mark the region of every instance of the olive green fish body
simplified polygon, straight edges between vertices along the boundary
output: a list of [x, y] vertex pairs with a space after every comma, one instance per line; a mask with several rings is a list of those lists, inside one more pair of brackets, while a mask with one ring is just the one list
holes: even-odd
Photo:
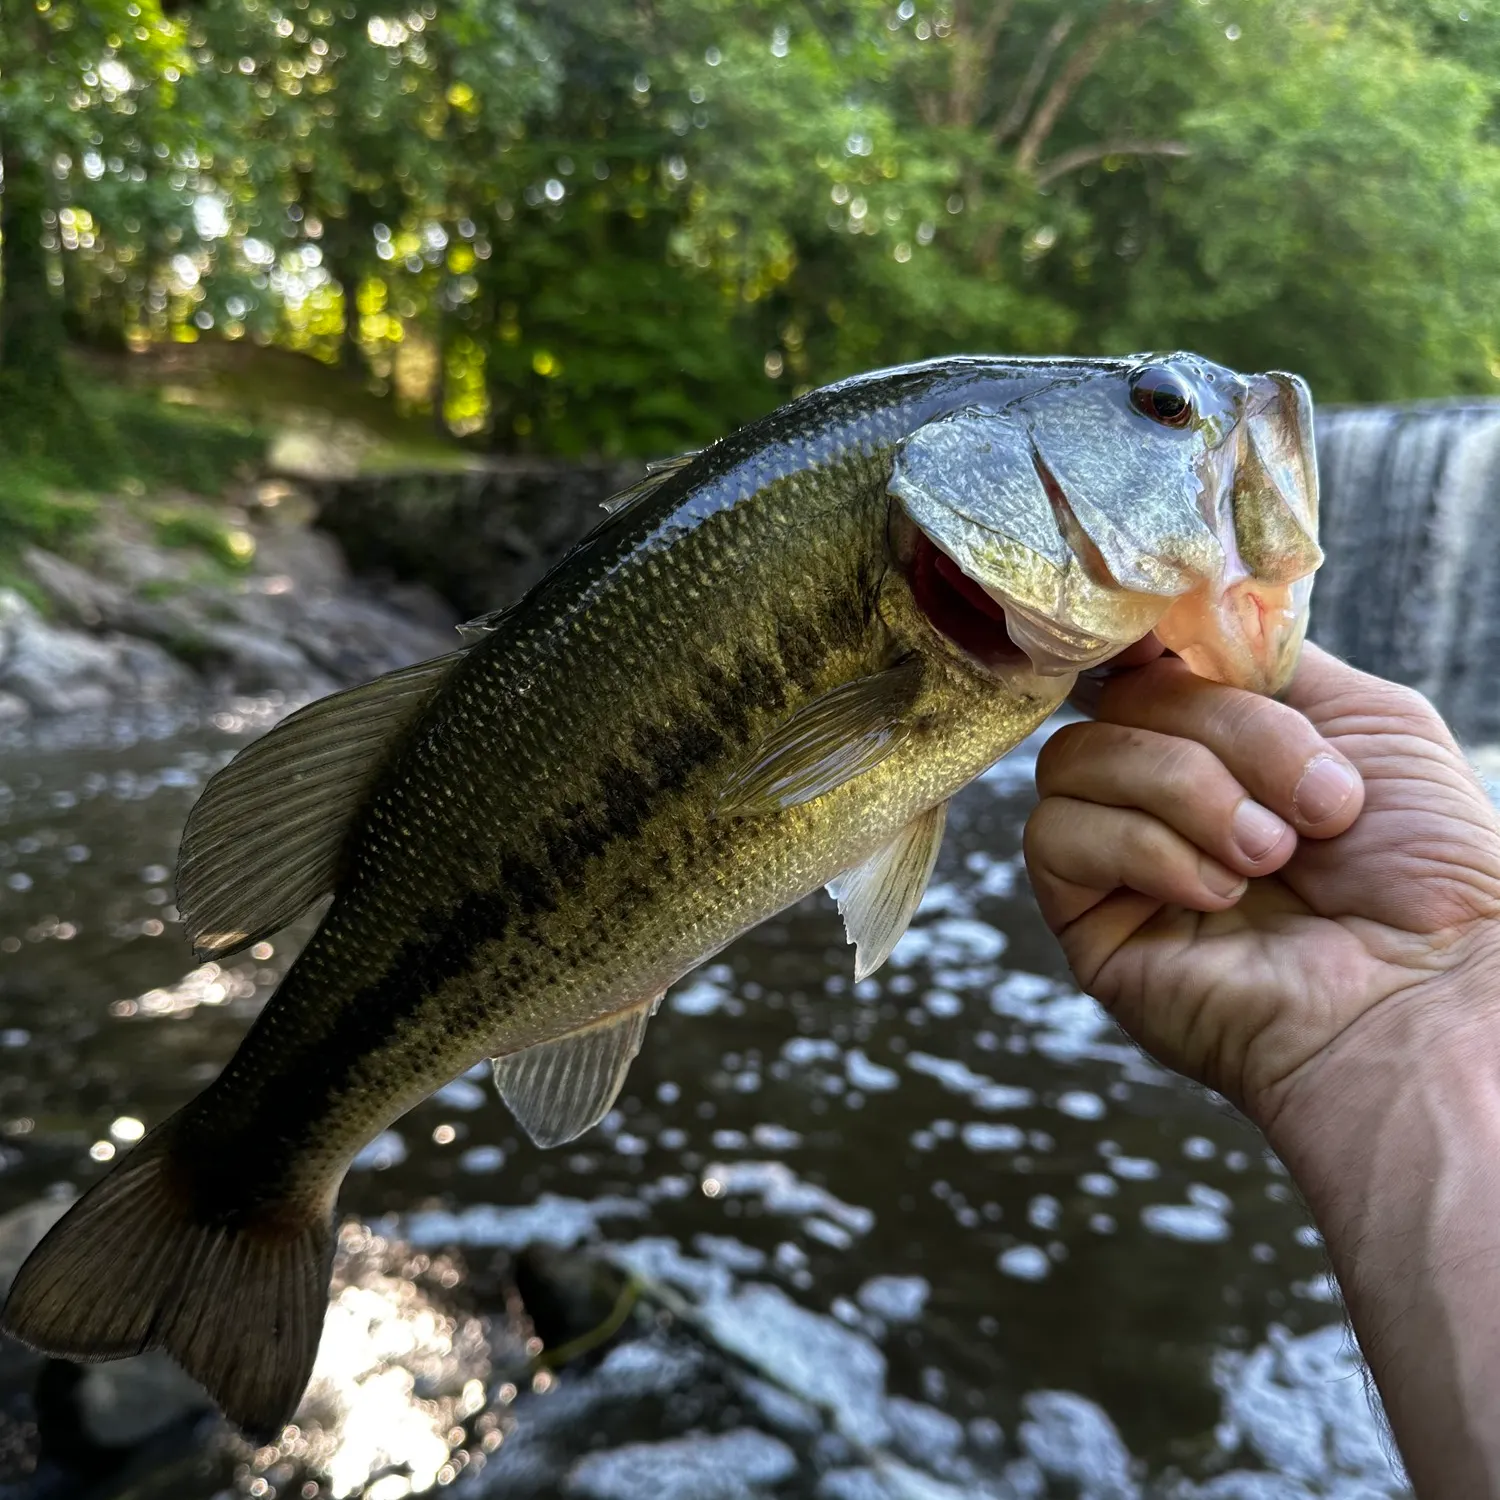
[[937, 854], [947, 799], [1049, 715], [1081, 671], [1152, 630], [1204, 675], [1274, 692], [1292, 671], [1318, 554], [1310, 400], [1294, 376], [1240, 376], [1188, 354], [1136, 360], [947, 359], [861, 377], [816, 392], [653, 475], [516, 607], [466, 626], [471, 645], [300, 709], [213, 778], [183, 835], [177, 899], [200, 956], [220, 958], [278, 930], [323, 896], [334, 898], [325, 918], [217, 1081], [134, 1149], [63, 1218], [19, 1272], [3, 1314], [6, 1330], [46, 1353], [94, 1358], [167, 1348], [246, 1429], [267, 1434], [291, 1416], [313, 1366], [326, 1298], [335, 1193], [364, 1142], [437, 1087], [488, 1056], [504, 1101], [536, 1141], [555, 1145], [589, 1128], [611, 1105], [663, 989], [749, 928], [825, 883], [836, 896], [863, 975], [879, 967], [915, 910]]
[[876, 769], [810, 802], [756, 817], [720, 813], [719, 796], [732, 771], [776, 725], [837, 685], [873, 674], [931, 641], [904, 578], [888, 564], [889, 456], [877, 450], [779, 479], [699, 519], [664, 548], [640, 541], [610, 566], [556, 578], [544, 611], [505, 623], [457, 665], [353, 835], [336, 904], [222, 1077], [192, 1108], [187, 1163], [201, 1162], [202, 1204], [211, 1211], [296, 1193], [318, 1203], [367, 1139], [434, 1089], [483, 1058], [543, 1042], [660, 991], [744, 931], [868, 857], [924, 809], [944, 801], [1050, 714], [1066, 688], [1058, 678], [997, 694], [994, 680], [951, 656], [927, 658], [910, 738]]

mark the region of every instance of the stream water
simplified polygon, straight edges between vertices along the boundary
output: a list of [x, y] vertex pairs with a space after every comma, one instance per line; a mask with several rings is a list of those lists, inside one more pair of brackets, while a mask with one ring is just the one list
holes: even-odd
[[[1277, 1161], [1223, 1103], [1141, 1057], [1073, 985], [1034, 910], [1018, 852], [1030, 800], [1033, 742], [957, 799], [936, 876], [914, 927], [879, 975], [856, 986], [837, 914], [821, 893], [755, 932], [669, 994], [613, 1114], [574, 1146], [543, 1153], [525, 1143], [483, 1076], [457, 1080], [370, 1147], [346, 1182], [338, 1323], [325, 1338], [321, 1401], [296, 1441], [252, 1455], [217, 1436], [157, 1494], [361, 1494], [385, 1500], [451, 1483], [464, 1494], [642, 1497], [1175, 1495], [1247, 1497], [1404, 1494], [1386, 1463], [1340, 1334], [1318, 1239]], [[109, 726], [0, 754], [0, 1212], [72, 1193], [216, 1073], [295, 951], [294, 933], [220, 965], [194, 966], [170, 902], [176, 839], [205, 777], [274, 714], [270, 704], [242, 703], [215, 715]], [[519, 1325], [510, 1255], [529, 1241], [640, 1271], [647, 1288], [614, 1345], [549, 1371], [517, 1363], [500, 1347]]]

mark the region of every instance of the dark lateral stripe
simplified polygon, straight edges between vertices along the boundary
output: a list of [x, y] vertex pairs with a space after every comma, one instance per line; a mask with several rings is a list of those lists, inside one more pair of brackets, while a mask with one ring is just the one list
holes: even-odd
[[[706, 717], [694, 716], [666, 731], [640, 736], [634, 747], [643, 765], [612, 756], [602, 764], [592, 798], [570, 804], [542, 833], [543, 858], [534, 862], [514, 853], [504, 857], [499, 889], [470, 891], [453, 908], [427, 916], [427, 934], [403, 943], [380, 980], [361, 989], [342, 1005], [336, 1030], [299, 1055], [276, 1080], [275, 1097], [283, 1106], [278, 1130], [213, 1143], [194, 1191], [201, 1215], [230, 1222], [277, 1195], [278, 1186], [349, 1087], [361, 1061], [392, 1046], [437, 991], [470, 973], [482, 946], [509, 938], [517, 945], [510, 962], [513, 983], [535, 982], [537, 968], [562, 956], [541, 946], [538, 918], [556, 910], [568, 891], [580, 884], [590, 863], [616, 842], [639, 836], [661, 795], [680, 790], [697, 767], [726, 753], [726, 739]], [[498, 994], [477, 994], [465, 1009], [448, 1012], [439, 1021], [445, 1033], [477, 1030], [494, 1023]], [[320, 969], [338, 966], [337, 956], [315, 950], [296, 963], [282, 984], [318, 989]], [[653, 899], [653, 887], [638, 879], [621, 892], [616, 917], [625, 919], [633, 905]], [[267, 1115], [270, 1101], [263, 1097], [259, 1112]]]

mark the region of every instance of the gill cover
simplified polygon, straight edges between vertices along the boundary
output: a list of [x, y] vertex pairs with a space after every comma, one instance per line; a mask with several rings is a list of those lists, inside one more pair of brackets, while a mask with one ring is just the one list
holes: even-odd
[[929, 423], [912, 434], [897, 454], [889, 487], [927, 537], [1004, 608], [1008, 634], [1043, 674], [1071, 674], [1104, 660], [1153, 629], [1202, 675], [1265, 691], [1277, 691], [1293, 668], [1305, 623], [1311, 573], [1322, 559], [1316, 544], [1316, 474], [1312, 451], [1311, 406], [1304, 384], [1290, 375], [1244, 377], [1191, 355], [1177, 354], [1064, 372], [1043, 388], [998, 409], [968, 408]]

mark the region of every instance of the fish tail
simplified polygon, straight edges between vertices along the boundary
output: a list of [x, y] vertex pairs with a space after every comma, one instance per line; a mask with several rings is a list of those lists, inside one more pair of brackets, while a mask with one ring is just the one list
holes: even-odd
[[58, 1222], [22, 1265], [0, 1318], [2, 1330], [44, 1354], [73, 1359], [108, 1360], [162, 1348], [203, 1385], [229, 1418], [254, 1438], [269, 1439], [292, 1417], [309, 1380], [323, 1325], [333, 1246], [331, 1202], [314, 1218], [293, 1202], [278, 1202], [208, 1219], [195, 1210], [189, 1175], [174, 1150], [176, 1119], [157, 1128]]

